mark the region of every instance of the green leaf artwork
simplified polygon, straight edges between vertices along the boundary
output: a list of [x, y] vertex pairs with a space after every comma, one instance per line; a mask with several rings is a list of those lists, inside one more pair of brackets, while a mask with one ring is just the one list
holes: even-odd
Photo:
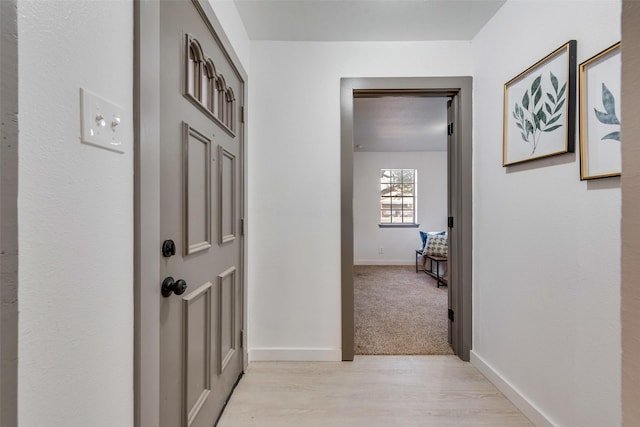
[[[604, 108], [604, 112], [598, 110], [594, 108], [594, 112], [599, 122], [608, 125], [621, 125], [615, 111], [615, 98], [611, 92], [603, 82], [602, 84], [602, 100]], [[602, 140], [613, 140], [620, 141], [620, 131], [616, 131], [607, 134], [600, 139]]]
[[530, 145], [532, 150], [530, 156], [534, 154], [538, 146], [542, 134], [552, 132], [564, 125], [555, 123], [562, 117], [562, 108], [565, 102], [566, 82], [561, 86], [556, 76], [550, 71], [550, 81], [553, 88], [553, 92], [545, 92], [546, 97], [543, 97], [542, 81], [543, 75], [541, 74], [534, 79], [530, 87], [525, 93], [520, 104], [516, 103], [512, 115], [516, 121], [515, 124], [521, 132], [521, 136], [522, 140]]

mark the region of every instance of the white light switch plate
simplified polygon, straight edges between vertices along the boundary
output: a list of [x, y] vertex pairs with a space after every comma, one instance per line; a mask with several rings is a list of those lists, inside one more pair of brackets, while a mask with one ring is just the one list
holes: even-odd
[[81, 138], [82, 142], [121, 153], [125, 153], [126, 131], [126, 126], [124, 112], [122, 108], [82, 88], [80, 89], [81, 131]]

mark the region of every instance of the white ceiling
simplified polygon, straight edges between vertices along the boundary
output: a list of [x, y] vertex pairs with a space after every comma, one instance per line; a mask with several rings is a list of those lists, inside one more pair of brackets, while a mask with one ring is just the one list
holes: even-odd
[[251, 40], [307, 41], [413, 41], [436, 40], [471, 40], [506, 0], [234, 0], [247, 32]]
[[[250, 40], [294, 41], [417, 41], [440, 40], [471, 40], [506, 0], [234, 0]], [[382, 98], [359, 98], [354, 100], [354, 145], [357, 151], [446, 151], [446, 98], [406, 97], [387, 97]]]
[[408, 96], [402, 97], [387, 96], [372, 98], [354, 98], [354, 151], [359, 152], [408, 152], [431, 151], [447, 151], [447, 120], [446, 108], [447, 98], [439, 97], [424, 97]]

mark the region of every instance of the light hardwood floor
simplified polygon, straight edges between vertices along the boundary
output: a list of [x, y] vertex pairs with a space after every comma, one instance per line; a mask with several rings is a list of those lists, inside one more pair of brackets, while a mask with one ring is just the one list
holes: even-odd
[[219, 422], [218, 427], [261, 426], [403, 426], [467, 426], [471, 425], [492, 426], [532, 426], [527, 418], [469, 363], [463, 362], [455, 356], [357, 356], [353, 362], [257, 362], [251, 363], [235, 391]]

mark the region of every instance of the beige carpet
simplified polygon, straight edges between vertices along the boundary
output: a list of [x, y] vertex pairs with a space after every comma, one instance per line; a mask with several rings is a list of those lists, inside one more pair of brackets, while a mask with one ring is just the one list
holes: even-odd
[[453, 354], [448, 342], [447, 319], [447, 287], [437, 288], [435, 280], [422, 272], [416, 273], [413, 266], [354, 266], [355, 319], [355, 353], [361, 355], [440, 355]]

